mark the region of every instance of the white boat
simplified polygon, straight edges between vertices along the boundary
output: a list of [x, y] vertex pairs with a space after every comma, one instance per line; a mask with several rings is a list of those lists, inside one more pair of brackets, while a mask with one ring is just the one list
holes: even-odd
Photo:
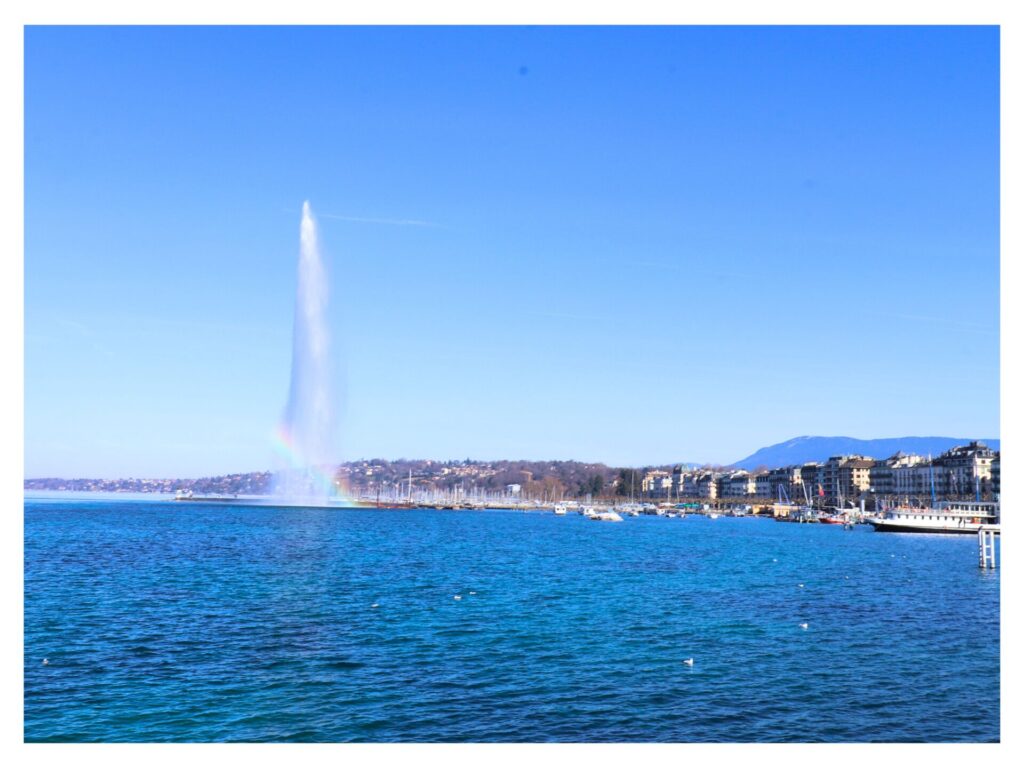
[[613, 510], [599, 513], [590, 516], [590, 519], [598, 521], [617, 522], [622, 522], [623, 520], [621, 515]]
[[642, 506], [638, 503], [632, 502], [621, 504], [615, 507], [613, 511], [629, 516], [639, 516], [642, 510]]
[[707, 515], [709, 519], [717, 519], [719, 516], [719, 514], [715, 512], [708, 512], [708, 515]]
[[1000, 515], [999, 502], [986, 502], [978, 501], [964, 502], [942, 501], [930, 507], [893, 507], [865, 520], [877, 531], [931, 533], [948, 533], [975, 534], [980, 530], [1000, 532]]
[[585, 506], [580, 509], [580, 514], [584, 516], [589, 518], [593, 518], [597, 513], [594, 507], [590, 506]]
[[556, 515], [563, 516], [567, 514], [567, 509], [566, 505], [562, 504], [557, 504], [554, 508], [554, 514]]

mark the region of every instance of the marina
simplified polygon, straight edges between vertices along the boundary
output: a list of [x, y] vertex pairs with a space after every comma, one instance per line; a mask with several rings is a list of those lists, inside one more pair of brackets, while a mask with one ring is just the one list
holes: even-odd
[[939, 501], [930, 507], [891, 505], [871, 514], [863, 508], [824, 510], [805, 505], [779, 504], [742, 504], [721, 500], [709, 504], [694, 501], [661, 504], [628, 502], [616, 504], [611, 502], [584, 504], [575, 501], [548, 503], [537, 501], [479, 501], [471, 500], [418, 503], [406, 500], [336, 499], [325, 502], [317, 500], [284, 500], [273, 496], [203, 495], [179, 492], [172, 499], [177, 502], [216, 503], [351, 508], [459, 510], [463, 511], [514, 510], [525, 512], [546, 511], [564, 517], [571, 511], [586, 517], [605, 519], [647, 516], [685, 518], [687, 514], [702, 515], [712, 520], [722, 516], [735, 517], [768, 518], [785, 523], [811, 523], [842, 526], [868, 525], [878, 531], [891, 532], [945, 534], [974, 534], [980, 530], [1000, 532], [1000, 502]]

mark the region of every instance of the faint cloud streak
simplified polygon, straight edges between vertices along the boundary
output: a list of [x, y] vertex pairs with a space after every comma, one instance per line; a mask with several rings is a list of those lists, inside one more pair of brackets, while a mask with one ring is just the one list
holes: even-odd
[[376, 224], [407, 227], [444, 228], [437, 223], [423, 220], [413, 219], [399, 219], [364, 217], [360, 217], [318, 212], [316, 217], [355, 223], [361, 223]]
[[602, 318], [597, 316], [568, 313], [541, 311], [527, 311], [522, 314], [543, 317], [576, 320], [590, 322], [600, 321]]

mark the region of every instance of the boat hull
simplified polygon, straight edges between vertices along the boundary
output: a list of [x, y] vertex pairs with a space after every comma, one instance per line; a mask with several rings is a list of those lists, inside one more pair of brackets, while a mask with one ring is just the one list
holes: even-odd
[[902, 524], [897, 522], [875, 521], [867, 521], [873, 526], [875, 531], [886, 532], [913, 533], [946, 534], [977, 534], [980, 529], [1000, 531], [998, 526], [982, 524], [967, 524], [962, 527], [928, 526], [924, 525]]

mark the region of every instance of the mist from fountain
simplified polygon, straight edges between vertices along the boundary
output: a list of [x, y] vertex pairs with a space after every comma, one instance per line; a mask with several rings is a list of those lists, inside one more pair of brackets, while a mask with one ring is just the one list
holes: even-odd
[[319, 245], [317, 227], [308, 200], [303, 205], [300, 229], [300, 247], [294, 323], [291, 377], [287, 403], [278, 428], [276, 443], [283, 464], [275, 474], [273, 489], [276, 499], [289, 504], [325, 505], [343, 500], [334, 481], [332, 459], [337, 414], [334, 406], [331, 348], [328, 324], [329, 284]]

